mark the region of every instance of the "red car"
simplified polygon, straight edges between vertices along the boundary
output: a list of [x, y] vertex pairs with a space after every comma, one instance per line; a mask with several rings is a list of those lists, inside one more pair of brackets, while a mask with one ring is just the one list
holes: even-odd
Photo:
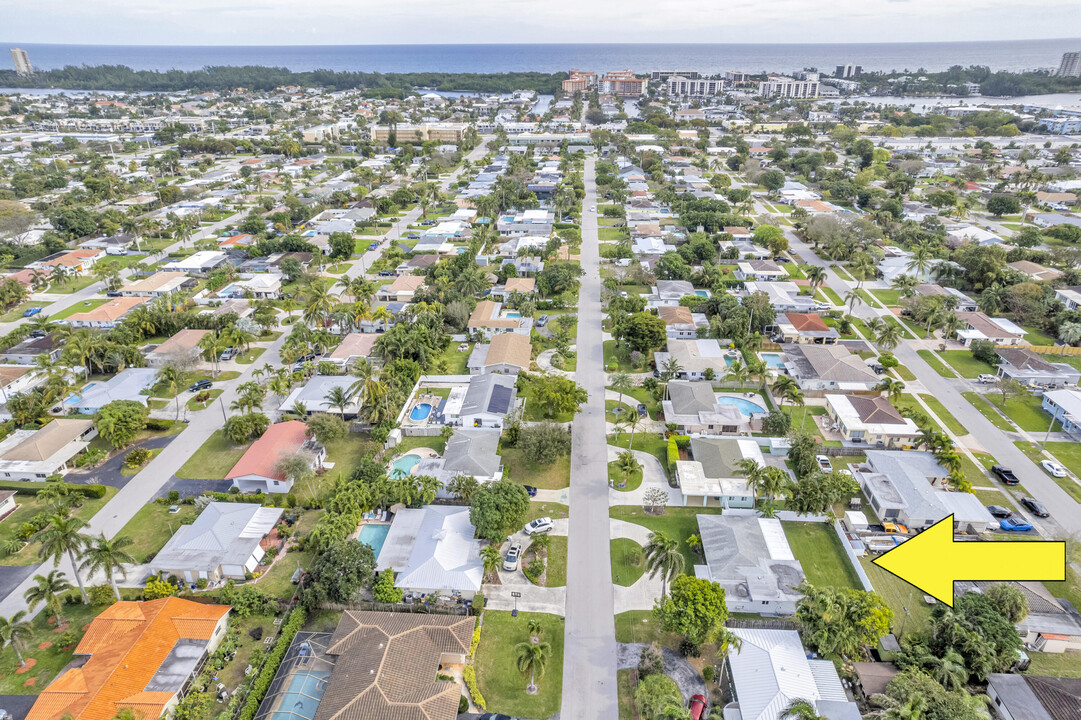
[[707, 705], [707, 700], [702, 694], [695, 694], [689, 702], [689, 709], [692, 720], [700, 720], [704, 715]]

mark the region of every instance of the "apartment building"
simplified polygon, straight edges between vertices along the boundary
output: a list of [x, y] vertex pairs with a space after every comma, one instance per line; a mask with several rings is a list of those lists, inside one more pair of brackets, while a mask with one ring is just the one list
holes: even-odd
[[[1081, 51], [1064, 53], [1059, 68], [1054, 74], [1059, 77], [1081, 77]], [[13, 56], [16, 50], [12, 50]]]
[[759, 83], [759, 95], [766, 97], [799, 98], [811, 98], [819, 96], [820, 86], [818, 74], [808, 73], [806, 79], [798, 80], [790, 77], [775, 75], [769, 75], [767, 80]]
[[562, 90], [566, 93], [583, 92], [587, 92], [593, 88], [597, 82], [597, 77], [596, 73], [571, 69], [568, 78], [562, 81]]
[[690, 78], [683, 76], [674, 76], [667, 79], [667, 91], [670, 96], [685, 97], [710, 97], [719, 95], [723, 92], [724, 81], [719, 79]]
[[649, 79], [637, 78], [631, 70], [608, 72], [598, 80], [598, 91], [603, 94], [613, 94], [621, 96], [642, 96], [647, 92]]
[[844, 79], [859, 78], [862, 74], [862, 66], [858, 65], [847, 64], [843, 65], [837, 65], [835, 69], [834, 77], [840, 79]]
[[655, 70], [651, 72], [650, 80], [655, 81], [662, 82], [674, 77], [680, 77], [695, 80], [699, 79], [700, 75], [697, 71], [681, 70]]
[[11, 48], [10, 53], [13, 61], [16, 74], [20, 76], [26, 76], [33, 74], [32, 66], [29, 60], [28, 55], [24, 49], [20, 48]]
[[388, 142], [393, 132], [398, 142], [414, 142], [433, 141], [453, 143], [457, 143], [461, 141], [467, 126], [463, 123], [428, 123], [426, 124], [399, 124], [395, 126], [377, 126], [373, 128], [372, 133], [373, 140], [377, 142]]

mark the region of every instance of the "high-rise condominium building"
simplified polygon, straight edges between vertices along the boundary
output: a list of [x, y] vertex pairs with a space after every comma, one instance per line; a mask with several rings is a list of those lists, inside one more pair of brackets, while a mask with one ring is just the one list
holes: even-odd
[[669, 95], [677, 97], [702, 97], [715, 96], [721, 94], [723, 90], [724, 81], [720, 79], [694, 78], [689, 78], [681, 76], [673, 76], [667, 79], [667, 91]]
[[1081, 77], [1081, 51], [1076, 52], [1070, 52], [1064, 53], [1060, 66], [1055, 75], [1061, 77]]
[[597, 78], [596, 73], [570, 69], [568, 79], [562, 80], [562, 90], [567, 93], [582, 92], [589, 92], [596, 84]]
[[847, 64], [836, 66], [834, 78], [848, 79], [861, 77], [862, 71], [862, 66], [858, 65]]
[[16, 73], [21, 76], [29, 75], [34, 73], [26, 51], [20, 48], [11, 48], [10, 53], [13, 60]]
[[759, 95], [767, 97], [798, 98], [808, 98], [819, 97], [819, 75], [809, 72], [804, 80], [797, 80], [790, 77], [775, 75], [769, 75], [767, 81], [759, 82]]

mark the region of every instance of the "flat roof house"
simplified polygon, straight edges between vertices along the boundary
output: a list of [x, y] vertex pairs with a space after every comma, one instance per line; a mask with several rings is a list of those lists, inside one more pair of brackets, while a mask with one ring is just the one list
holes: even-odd
[[163, 270], [172, 272], [189, 273], [195, 275], [205, 275], [229, 261], [226, 252], [216, 251], [199, 251], [187, 257], [166, 263], [162, 266]]
[[119, 291], [122, 296], [131, 297], [159, 297], [172, 292], [180, 290], [186, 285], [194, 287], [197, 281], [188, 277], [186, 273], [180, 272], [167, 272], [159, 271], [147, 277], [128, 284], [121, 287]]
[[832, 660], [809, 658], [796, 630], [735, 628], [731, 631], [741, 640], [740, 651], [729, 653], [725, 661], [736, 701], [725, 707], [725, 720], [780, 720], [793, 700], [805, 700], [813, 706], [817, 714], [830, 720], [858, 720], [861, 716], [857, 704], [849, 700]]
[[1010, 378], [1029, 386], [1052, 387], [1076, 387], [1081, 379], [1081, 372], [1069, 364], [1052, 362], [1053, 356], [1041, 356], [1026, 348], [996, 348], [996, 353], [1001, 361], [996, 367], [996, 376], [1004, 378]]
[[661, 402], [666, 423], [676, 423], [681, 434], [723, 435], [750, 434], [749, 418], [743, 415], [735, 405], [720, 405], [711, 383], [673, 380], [666, 385], [666, 399]]
[[119, 400], [131, 400], [147, 406], [148, 396], [142, 392], [157, 383], [157, 370], [150, 368], [127, 368], [106, 381], [87, 383], [80, 392], [73, 394], [63, 403], [69, 412], [92, 415], [108, 403]]
[[1028, 280], [1036, 282], [1050, 282], [1063, 276], [1063, 272], [1053, 268], [1049, 268], [1038, 263], [1026, 260], [1016, 261], [1017, 262], [1008, 263], [1008, 267], [1012, 268], [1025, 276]]
[[100, 306], [91, 310], [70, 315], [64, 321], [74, 328], [112, 328], [118, 325], [131, 310], [147, 301], [146, 297], [120, 297], [111, 299]]
[[91, 420], [56, 418], [38, 430], [15, 430], [0, 442], [0, 480], [43, 481], [53, 474], [64, 474], [68, 471], [67, 463], [75, 456], [87, 448], [90, 440], [98, 434]]
[[217, 292], [217, 296], [221, 298], [239, 298], [276, 299], [281, 296], [282, 276], [277, 274], [268, 273], [254, 275], [249, 278], [238, 280], [229, 284]]
[[786, 371], [795, 378], [801, 389], [808, 391], [843, 391], [852, 392], [873, 390], [881, 380], [860, 357], [853, 354], [842, 345], [805, 345], [793, 344], [784, 346], [785, 362]]
[[827, 394], [825, 398], [829, 418], [846, 442], [864, 444], [881, 448], [899, 449], [914, 445], [921, 432], [914, 421], [901, 415], [887, 398], [880, 396]]
[[153, 368], [159, 368], [174, 362], [186, 363], [198, 359], [201, 353], [199, 343], [205, 335], [212, 331], [185, 328], [179, 331], [163, 343], [155, 348], [146, 355], [147, 365]]
[[515, 376], [487, 373], [470, 377], [466, 388], [453, 388], [443, 411], [450, 424], [465, 427], [501, 429], [508, 415], [516, 405], [517, 391], [515, 385], [516, 380]]
[[243, 492], [290, 493], [294, 483], [276, 469], [281, 459], [301, 453], [314, 469], [321, 467], [326, 449], [312, 438], [307, 438], [307, 423], [294, 420], [270, 425], [266, 432], [253, 443], [225, 477]]
[[795, 614], [796, 603], [802, 596], [798, 589], [805, 577], [801, 564], [794, 556], [780, 521], [776, 519], [757, 517], [752, 514], [722, 513], [696, 515], [706, 564], [693, 566], [695, 577], [716, 582], [724, 588], [729, 611], [774, 616], [790, 616]]
[[112, 720], [120, 709], [131, 708], [138, 717], [155, 718], [171, 714], [179, 698], [205, 657], [213, 653], [225, 636], [230, 606], [199, 603], [174, 596], [145, 602], [122, 601], [109, 606], [91, 621], [74, 652], [79, 659], [44, 689], [26, 716], [26, 720], [56, 720], [66, 717], [76, 720]]
[[490, 373], [498, 373], [515, 375], [530, 368], [532, 348], [529, 336], [517, 333], [506, 332], [493, 335], [489, 344], [476, 343], [467, 361], [467, 367], [471, 375]]
[[325, 652], [336, 659], [312, 720], [455, 720], [462, 691], [461, 684], [437, 679], [440, 669], [446, 666], [465, 665], [475, 624], [474, 617], [418, 613], [391, 613], [345, 610]]
[[998, 345], [1017, 345], [1023, 341], [1025, 333], [1024, 329], [1005, 318], [991, 318], [982, 312], [958, 312], [957, 317], [964, 323], [965, 327], [957, 331], [956, 337], [965, 347], [970, 346], [973, 340], [988, 340]]
[[900, 521], [912, 530], [924, 530], [953, 513], [955, 531], [978, 533], [997, 523], [979, 499], [969, 492], [951, 492], [942, 489], [943, 482], [948, 478], [948, 473], [928, 451], [903, 451], [871, 450], [866, 453], [866, 463], [852, 467], [854, 477], [867, 496], [876, 515], [883, 521]]
[[179, 576], [189, 585], [203, 578], [212, 584], [225, 579], [243, 579], [247, 573], [255, 570], [265, 553], [260, 543], [276, 526], [282, 514], [282, 509], [244, 503], [211, 502], [190, 525], [182, 525], [150, 563], [151, 572]]
[[816, 300], [812, 295], [800, 295], [800, 286], [793, 282], [787, 281], [747, 281], [744, 285], [744, 290], [737, 295], [743, 297], [759, 292], [766, 294], [775, 312], [780, 313], [812, 313], [829, 310], [831, 305]]
[[377, 560], [377, 570], [382, 571], [392, 567], [395, 573], [395, 586], [412, 593], [425, 594], [436, 592], [469, 600], [480, 589], [483, 578], [483, 565], [479, 555], [480, 542], [475, 539], [476, 529], [470, 521], [468, 507], [430, 505], [415, 509], [401, 509], [396, 513]]
[[776, 317], [775, 321], [774, 340], [778, 342], [806, 344], [835, 344], [840, 337], [839, 332], [834, 328], [827, 326], [823, 319], [816, 313], [798, 313], [790, 312]]
[[662, 368], [670, 358], [674, 358], [681, 370], [676, 374], [680, 379], [703, 380], [707, 369], [712, 369], [714, 378], [723, 378], [727, 372], [728, 365], [725, 359], [729, 352], [738, 353], [738, 351], [730, 351], [721, 347], [717, 339], [710, 338], [694, 339], [675, 339], [669, 338], [667, 342], [667, 352], [654, 352], [654, 358], [657, 368]]

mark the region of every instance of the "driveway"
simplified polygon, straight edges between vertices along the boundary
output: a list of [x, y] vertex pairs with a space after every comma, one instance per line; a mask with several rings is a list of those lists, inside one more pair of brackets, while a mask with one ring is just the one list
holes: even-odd
[[78, 471], [70, 473], [65, 477], [65, 481], [81, 484], [101, 484], [120, 489], [126, 486], [135, 475], [122, 475], [121, 470], [129, 451], [136, 448], [145, 448], [151, 450], [162, 449], [168, 446], [178, 435], [168, 436], [154, 437], [138, 443], [111, 458], [100, 466], [86, 472]]
[[[652, 454], [636, 450], [632, 453], [643, 468], [643, 479], [641, 484], [637, 489], [629, 491], [623, 491], [613, 488], [609, 490], [609, 505], [642, 505], [646, 491], [652, 488], [657, 488], [667, 493], [668, 497], [667, 505], [678, 506], [683, 505], [683, 497], [680, 489], [670, 487], [665, 473], [658, 459]], [[617, 460], [620, 453], [626, 450], [609, 444], [607, 450], [609, 462]]]

